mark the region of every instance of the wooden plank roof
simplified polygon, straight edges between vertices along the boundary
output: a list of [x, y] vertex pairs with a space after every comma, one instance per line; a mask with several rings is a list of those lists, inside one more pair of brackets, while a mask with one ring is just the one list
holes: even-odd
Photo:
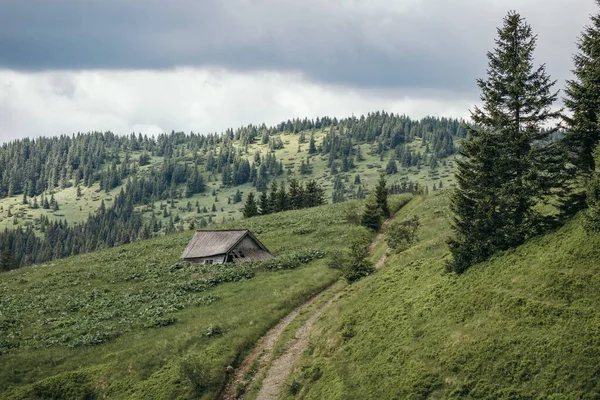
[[251, 237], [265, 252], [269, 253], [266, 247], [246, 229], [242, 230], [209, 230], [197, 231], [182, 254], [181, 259], [197, 258], [208, 257], [216, 255], [225, 254], [238, 244], [245, 236]]

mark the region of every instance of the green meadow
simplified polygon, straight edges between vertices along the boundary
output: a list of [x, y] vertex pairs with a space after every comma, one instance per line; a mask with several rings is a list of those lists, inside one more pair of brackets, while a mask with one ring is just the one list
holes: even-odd
[[339, 279], [339, 271], [328, 268], [321, 254], [345, 247], [349, 236], [361, 228], [348, 222], [349, 211], [361, 205], [357, 201], [258, 217], [227, 226], [250, 228], [275, 256], [285, 259], [286, 255], [320, 253], [316, 259], [290, 269], [271, 269], [258, 266], [237, 266], [221, 268], [180, 263], [178, 258], [193, 233], [189, 231], [0, 274], [0, 397], [9, 399], [110, 397], [117, 398], [213, 398], [222, 387], [228, 365], [236, 365], [264, 332], [303, 301]]

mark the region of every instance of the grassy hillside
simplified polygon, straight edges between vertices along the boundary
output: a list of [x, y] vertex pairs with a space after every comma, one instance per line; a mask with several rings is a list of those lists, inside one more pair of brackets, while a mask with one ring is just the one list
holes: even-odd
[[[181, 265], [177, 259], [193, 233], [181, 233], [0, 274], [0, 397], [4, 399], [109, 397], [114, 398], [211, 398], [220, 389], [225, 378], [227, 365], [235, 365], [266, 330], [302, 301], [338, 279], [339, 272], [326, 267], [324, 258], [290, 270], [267, 270], [237, 267], [222, 269], [215, 267]], [[275, 255], [296, 254], [302, 249], [331, 251], [345, 247], [349, 235], [360, 228], [347, 222], [348, 209], [357, 207], [356, 201], [258, 217], [229, 225], [250, 228]]]
[[448, 253], [445, 240], [449, 233], [449, 214], [447, 194], [441, 193], [425, 198], [416, 198], [399, 213], [398, 220], [418, 214], [423, 225], [418, 243], [404, 253], [392, 255], [384, 269], [350, 287], [344, 296], [317, 320], [309, 351], [304, 355], [289, 382], [289, 397], [308, 399], [365, 399], [370, 398], [443, 399], [461, 398], [483, 399], [591, 399], [600, 397], [599, 360], [600, 350], [600, 235], [586, 235], [577, 218], [557, 231], [530, 241], [516, 250], [497, 255], [490, 261], [473, 267], [461, 276], [445, 272], [444, 259]]

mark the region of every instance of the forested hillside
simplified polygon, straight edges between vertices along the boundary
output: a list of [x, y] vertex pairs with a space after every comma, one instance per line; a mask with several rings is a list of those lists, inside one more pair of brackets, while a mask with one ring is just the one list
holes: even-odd
[[[417, 121], [405, 116], [377, 112], [359, 118], [353, 117], [339, 120], [335, 118], [295, 119], [271, 127], [251, 125], [222, 133], [206, 135], [178, 132], [151, 137], [134, 134], [123, 136], [100, 132], [50, 138], [23, 139], [4, 144], [0, 150], [0, 224], [6, 228], [0, 235], [1, 267], [7, 269], [126, 243], [136, 240], [238, 218], [249, 193], [253, 192], [259, 206], [257, 213], [267, 213], [365, 197], [380, 172], [387, 172], [393, 193], [414, 191], [417, 183], [430, 191], [452, 182], [452, 162], [446, 160], [455, 153], [458, 140], [466, 135], [460, 120], [430, 117]], [[289, 190], [300, 193], [300, 197], [289, 201]]]

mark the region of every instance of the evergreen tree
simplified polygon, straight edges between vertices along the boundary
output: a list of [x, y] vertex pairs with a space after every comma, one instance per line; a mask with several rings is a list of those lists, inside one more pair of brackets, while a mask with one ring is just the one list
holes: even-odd
[[386, 173], [387, 175], [391, 175], [397, 173], [398, 169], [397, 170], [397, 165], [394, 159], [392, 158], [391, 157], [386, 167]]
[[289, 198], [286, 192], [285, 182], [282, 182], [279, 190], [277, 193], [277, 208], [279, 211], [283, 211], [291, 209], [291, 204], [290, 206]]
[[12, 253], [8, 244], [5, 244], [2, 252], [0, 255], [0, 270], [3, 271], [8, 271], [14, 268], [15, 266], [15, 261], [13, 257]]
[[376, 196], [372, 193], [367, 198], [361, 218], [361, 224], [366, 227], [376, 232], [381, 228], [382, 223], [382, 219], [381, 212]]
[[268, 199], [269, 205], [269, 211], [273, 213], [281, 211], [279, 208], [279, 204], [277, 200], [278, 186], [277, 182], [273, 181], [271, 185]]
[[314, 154], [318, 151], [317, 150], [315, 143], [314, 135], [312, 132], [310, 137], [308, 153], [310, 155]]
[[559, 174], [563, 167], [563, 160], [554, 143], [546, 139], [557, 129], [541, 129], [544, 125], [561, 114], [550, 109], [558, 94], [550, 90], [554, 84], [546, 73], [544, 64], [535, 70], [532, 62], [536, 39], [529, 26], [516, 12], [511, 12], [505, 17], [503, 27], [498, 29], [497, 47], [489, 54], [488, 80], [479, 79], [477, 83], [481, 90], [482, 109], [476, 107], [471, 114], [475, 126], [467, 126], [469, 136], [460, 151], [463, 158], [457, 161], [458, 166], [457, 177], [458, 187], [452, 198], [455, 238], [449, 241], [453, 259], [448, 267], [459, 273], [474, 263], [487, 259], [494, 251], [518, 245], [534, 232], [532, 228], [540, 222], [540, 215], [534, 211], [534, 207], [560, 181]]
[[389, 217], [388, 196], [388, 190], [386, 186], [386, 182], [385, 175], [382, 173], [375, 189], [376, 200], [381, 213], [384, 218]]
[[360, 232], [353, 235], [350, 240], [349, 254], [346, 260], [344, 260], [342, 269], [344, 277], [350, 284], [372, 273], [375, 269], [373, 265], [369, 260], [369, 252], [368, 248], [371, 241], [370, 236], [364, 232]]
[[304, 207], [313, 207], [325, 204], [325, 190], [314, 180], [310, 180], [306, 185], [305, 194], [304, 199], [305, 197], [305, 202]]
[[598, 144], [595, 153], [595, 160], [596, 170], [592, 173], [587, 186], [587, 194], [586, 199], [588, 208], [585, 213], [583, 223], [584, 228], [588, 231], [600, 232], [600, 144]]
[[260, 215], [266, 215], [271, 213], [272, 211], [270, 207], [269, 200], [266, 190], [261, 193], [260, 202], [260, 209], [259, 211]]
[[[600, 13], [591, 17], [591, 25], [585, 28], [577, 44], [578, 53], [573, 56], [575, 79], [567, 81], [565, 105], [571, 112], [571, 116], [565, 116], [568, 128], [565, 134], [565, 143], [570, 150], [571, 160], [583, 174], [587, 175], [595, 170], [595, 161], [592, 153], [600, 138], [600, 122], [598, 115], [600, 108]], [[600, 0], [595, 1], [600, 5]]]
[[258, 208], [256, 203], [255, 196], [253, 192], [250, 192], [247, 197], [243, 212], [243, 217], [248, 218], [258, 215]]
[[289, 182], [289, 192], [288, 194], [290, 206], [291, 209], [298, 209], [302, 207], [302, 200], [300, 197], [300, 188], [301, 190], [300, 184], [296, 178], [292, 178]]
[[242, 194], [240, 190], [238, 188], [234, 196], [233, 201], [234, 203], [238, 203], [242, 201]]

